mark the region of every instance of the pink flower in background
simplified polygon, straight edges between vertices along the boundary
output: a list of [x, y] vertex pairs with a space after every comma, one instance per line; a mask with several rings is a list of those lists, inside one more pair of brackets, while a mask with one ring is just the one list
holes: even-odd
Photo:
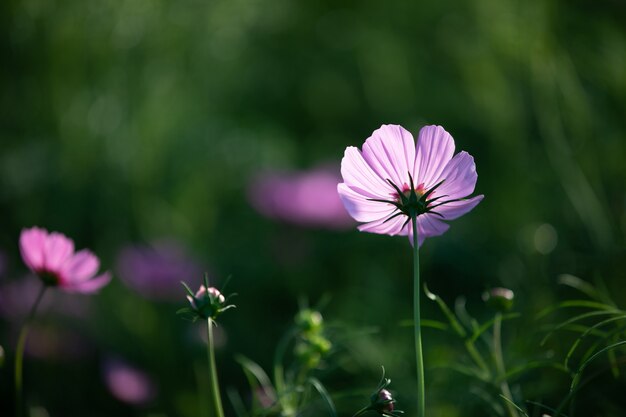
[[110, 281], [111, 275], [107, 272], [95, 277], [99, 267], [99, 260], [91, 251], [84, 249], [74, 253], [74, 242], [62, 234], [55, 232], [49, 233], [45, 229], [35, 227], [22, 230], [19, 245], [23, 260], [30, 270], [36, 274], [46, 285], [59, 287], [67, 292], [90, 293], [96, 292]]
[[398, 125], [383, 125], [366, 140], [361, 151], [355, 147], [348, 147], [342, 160], [341, 171], [344, 182], [337, 185], [338, 193], [348, 213], [356, 220], [364, 223], [357, 228], [367, 232], [392, 235], [408, 235], [412, 243], [413, 235], [409, 213], [417, 214], [418, 241], [420, 246], [426, 238], [443, 234], [450, 226], [443, 220], [453, 220], [469, 212], [483, 199], [483, 195], [467, 198], [474, 190], [477, 179], [477, 175], [473, 157], [464, 151], [454, 154], [455, 146], [453, 137], [440, 126], [426, 126], [420, 129], [417, 146], [410, 132]]
[[341, 229], [352, 226], [353, 222], [344, 209], [336, 191], [336, 185], [340, 178], [336, 172], [326, 167], [319, 167], [308, 171], [279, 172], [262, 174], [250, 185], [248, 192], [249, 199], [254, 207], [262, 214], [267, 217], [308, 227], [316, 227], [332, 229]]
[[144, 372], [122, 360], [116, 359], [112, 359], [105, 362], [103, 368], [104, 380], [106, 385], [113, 396], [120, 401], [137, 406], [146, 405], [156, 397], [156, 386], [150, 377]]
[[203, 270], [189, 254], [184, 246], [174, 240], [169, 239], [159, 241], [151, 245], [134, 245], [125, 247], [119, 254], [117, 264], [117, 270], [122, 281], [139, 294], [147, 298], [162, 301], [178, 301], [180, 297], [180, 282], [194, 276], [201, 276]]

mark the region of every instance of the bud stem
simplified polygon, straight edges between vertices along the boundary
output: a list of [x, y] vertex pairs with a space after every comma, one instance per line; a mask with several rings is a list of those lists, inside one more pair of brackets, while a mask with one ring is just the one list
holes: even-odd
[[[501, 336], [502, 313], [498, 312], [495, 317], [493, 334], [494, 356], [497, 371], [502, 381], [500, 385], [501, 394], [511, 401], [513, 401], [512, 395], [508, 383], [504, 377], [506, 373], [502, 349]], [[510, 417], [520, 417], [517, 411], [509, 401], [505, 401], [508, 412]]]
[[208, 334], [207, 352], [209, 372], [209, 385], [211, 393], [211, 404], [213, 409], [211, 415], [214, 417], [224, 417], [217, 375], [214, 351], [213, 324], [214, 325], [212, 318], [207, 318], [207, 336]]
[[16, 401], [15, 405], [16, 409], [16, 417], [22, 417], [23, 413], [23, 359], [26, 342], [32, 321], [33, 321], [37, 309], [47, 288], [46, 284], [42, 284], [42, 286], [20, 331], [18, 342], [16, 347], [15, 368], [14, 378], [15, 382], [15, 389]]
[[420, 292], [419, 255], [419, 244], [417, 222], [417, 213], [412, 209], [410, 217], [412, 222], [413, 234], [414, 266], [414, 316], [415, 338], [416, 367], [417, 373], [417, 417], [425, 417], [425, 392], [424, 369], [421, 334], [420, 301]]

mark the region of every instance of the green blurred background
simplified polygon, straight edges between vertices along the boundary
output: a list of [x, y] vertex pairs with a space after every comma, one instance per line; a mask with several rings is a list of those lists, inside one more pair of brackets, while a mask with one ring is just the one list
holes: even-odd
[[[321, 375], [329, 390], [338, 393], [362, 389], [366, 396], [336, 401], [341, 415], [349, 415], [366, 403], [384, 364], [398, 395], [399, 407], [413, 413], [412, 332], [397, 323], [411, 316], [411, 252], [407, 239], [361, 234], [352, 227], [330, 230], [268, 219], [251, 207], [247, 192], [257, 176], [269, 170], [306, 170], [323, 164], [338, 167], [346, 145], [358, 146], [382, 123], [401, 124], [416, 134], [423, 124], [442, 124], [475, 159], [479, 176], [477, 191], [487, 197], [473, 212], [454, 222], [447, 235], [427, 240], [422, 251], [422, 272], [430, 288], [450, 303], [465, 295], [470, 311], [483, 319], [490, 314], [479, 297], [489, 286], [506, 286], [517, 292], [516, 308], [524, 317], [505, 325], [506, 357], [512, 364], [543, 354], [535, 335], [543, 330], [534, 318], [539, 310], [570, 294], [556, 286], [556, 276], [566, 272], [590, 281], [602, 278], [620, 306], [626, 306], [624, 240], [626, 233], [626, 4], [622, 1], [509, 0], [348, 2], [267, 0], [165, 1], [161, 0], [95, 1], [5, 0], [0, 5], [0, 250], [4, 252], [3, 285], [26, 279], [17, 244], [21, 228], [36, 225], [63, 232], [74, 239], [78, 248], [91, 247], [117, 277], [116, 261], [122, 247], [165, 239], [180, 241], [218, 286], [231, 274], [230, 290], [238, 293], [237, 309], [222, 316], [223, 346], [217, 351], [222, 388], [233, 387], [246, 396], [246, 379], [232, 356], [239, 352], [269, 368], [276, 343], [298, 310], [298, 296], [314, 304], [325, 295], [332, 296], [323, 313], [328, 323], [344, 323], [356, 336], [337, 348], [335, 367]], [[82, 339], [83, 354], [26, 357], [26, 393], [36, 412], [57, 416], [202, 416], [197, 384], [204, 378], [204, 355], [197, 328], [174, 314], [186, 301], [181, 287], [179, 301], [150, 301], [116, 279], [96, 297], [78, 297], [89, 306], [90, 315], [41, 315], [50, 336], [72, 341], [65, 331]], [[433, 365], [463, 359], [460, 341], [435, 330], [425, 330], [429, 416], [487, 416], [485, 406], [470, 391], [471, 381]], [[158, 394], [144, 406], [131, 406], [113, 397], [102, 378], [103, 362], [118, 356], [148, 373]], [[584, 415], [624, 416], [624, 377], [607, 374], [578, 402]], [[555, 405], [567, 390], [569, 378], [553, 371], [536, 371], [513, 383], [523, 397]], [[12, 357], [19, 320], [2, 319], [0, 341], [8, 356], [0, 377], [0, 410], [12, 410]], [[436, 305], [425, 301], [423, 317], [442, 319]], [[197, 286], [202, 276], [179, 277]], [[29, 306], [31, 294], [12, 299]]]

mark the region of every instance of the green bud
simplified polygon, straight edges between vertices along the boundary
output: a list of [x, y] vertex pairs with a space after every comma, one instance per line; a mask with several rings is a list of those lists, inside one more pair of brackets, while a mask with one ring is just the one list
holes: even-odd
[[303, 309], [296, 315], [295, 320], [297, 326], [304, 332], [316, 332], [322, 329], [323, 323], [323, 319], [321, 314], [317, 311], [309, 309]]
[[514, 294], [512, 290], [505, 288], [497, 287], [485, 292], [482, 297], [485, 302], [491, 307], [495, 309], [500, 312], [504, 312], [509, 310], [513, 307], [514, 299]]

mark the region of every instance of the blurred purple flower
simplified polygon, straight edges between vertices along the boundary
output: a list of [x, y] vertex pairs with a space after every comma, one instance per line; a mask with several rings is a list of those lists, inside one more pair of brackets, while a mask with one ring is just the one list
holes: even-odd
[[295, 171], [275, 172], [260, 174], [250, 185], [248, 191], [249, 200], [256, 210], [266, 217], [304, 226], [332, 229], [344, 229], [352, 226], [354, 222], [346, 212], [337, 194], [336, 187], [341, 178], [338, 172], [326, 166], [322, 166], [306, 171]]
[[138, 406], [145, 405], [152, 401], [156, 396], [156, 385], [146, 373], [127, 363], [119, 359], [108, 359], [103, 366], [103, 375], [105, 383], [112, 395], [118, 400], [129, 404]]
[[124, 248], [118, 256], [117, 267], [118, 273], [122, 281], [138, 293], [147, 298], [158, 300], [180, 301], [181, 281], [195, 277], [202, 276], [202, 269], [189, 255], [182, 245], [172, 240], [163, 240], [148, 246], [135, 245]]

